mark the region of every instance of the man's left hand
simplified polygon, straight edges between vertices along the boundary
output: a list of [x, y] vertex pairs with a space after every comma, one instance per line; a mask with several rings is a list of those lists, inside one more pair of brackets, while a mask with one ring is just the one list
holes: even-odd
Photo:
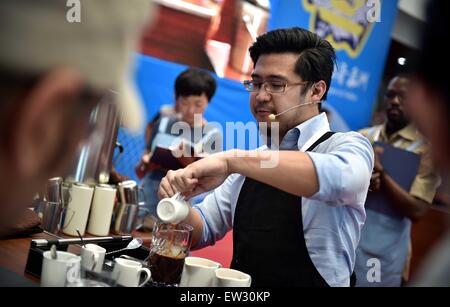
[[380, 159], [379, 156], [383, 152], [383, 148], [379, 147], [375, 147], [374, 150], [374, 167], [373, 172], [371, 177], [369, 190], [373, 192], [376, 192], [380, 190], [382, 176], [384, 169]]

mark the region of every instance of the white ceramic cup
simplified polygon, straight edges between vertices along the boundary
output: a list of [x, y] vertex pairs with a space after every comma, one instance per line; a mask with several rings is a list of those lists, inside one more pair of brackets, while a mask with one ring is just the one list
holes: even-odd
[[251, 283], [251, 276], [245, 273], [241, 272], [237, 270], [225, 268], [220, 268], [215, 271], [216, 280], [214, 286], [221, 287], [250, 287]]
[[211, 287], [214, 285], [215, 273], [216, 269], [220, 268], [221, 264], [205, 258], [195, 257], [187, 257], [186, 256], [181, 279], [179, 286], [182, 287]]
[[177, 193], [170, 198], [165, 198], [160, 201], [157, 206], [157, 215], [163, 222], [177, 224], [183, 221], [188, 215], [190, 206], [184, 198], [180, 193]]
[[102, 247], [95, 244], [87, 244], [82, 247], [81, 254], [82, 261], [81, 262], [82, 267], [87, 270], [92, 271], [99, 273], [102, 271], [105, 256], [106, 252], [106, 249]]
[[43, 252], [43, 259], [41, 277], [40, 283], [41, 287], [64, 287], [67, 282], [73, 282], [80, 278], [80, 267], [81, 257], [71, 253], [61, 251], [57, 251], [57, 258], [52, 260], [50, 251]]
[[[142, 268], [142, 265], [138, 262], [126, 259], [120, 258], [115, 258], [115, 264], [112, 276], [116, 281], [119, 284], [126, 287], [141, 287], [149, 281], [151, 274], [150, 270], [146, 268]], [[140, 285], [141, 274], [144, 272], [146, 276], [144, 281]]]

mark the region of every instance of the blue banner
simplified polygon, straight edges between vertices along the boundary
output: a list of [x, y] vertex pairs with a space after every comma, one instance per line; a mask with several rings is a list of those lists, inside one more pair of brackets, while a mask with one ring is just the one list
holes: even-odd
[[328, 106], [344, 119], [350, 129], [354, 130], [369, 126], [380, 83], [391, 38], [391, 33], [397, 13], [397, 0], [278, 0], [271, 0], [271, 19], [269, 23], [269, 30], [298, 26], [316, 33], [331, 42], [336, 49], [338, 62], [334, 74], [327, 102], [324, 107]]

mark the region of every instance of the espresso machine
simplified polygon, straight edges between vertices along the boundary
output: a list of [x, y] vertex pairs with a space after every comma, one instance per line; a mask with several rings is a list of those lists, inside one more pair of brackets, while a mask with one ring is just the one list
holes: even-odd
[[[39, 204], [38, 213], [41, 217], [44, 230], [53, 233], [57, 233], [61, 230], [64, 234], [75, 235], [73, 230], [78, 229], [84, 234], [89, 219], [89, 215], [96, 204], [97, 216], [111, 215], [109, 219], [104, 219], [103, 223], [110, 223], [112, 217], [112, 211], [115, 201], [115, 186], [108, 187], [110, 192], [113, 188], [113, 197], [102, 197], [100, 206], [94, 202], [99, 199], [100, 189], [105, 194], [106, 185], [109, 181], [110, 172], [113, 164], [119, 159], [123, 151], [123, 147], [116, 141], [120, 124], [120, 120], [118, 107], [114, 100], [116, 94], [112, 91], [105, 95], [90, 115], [89, 126], [90, 131], [88, 139], [80, 145], [72, 166], [69, 169], [67, 176], [48, 179], [47, 187], [43, 197], [39, 197]], [[119, 153], [113, 162], [113, 156], [115, 148], [119, 147]], [[103, 208], [110, 208], [104, 213]], [[94, 193], [99, 189], [97, 197]], [[108, 198], [108, 205], [104, 202]]]
[[74, 163], [65, 179], [66, 182], [78, 182], [91, 185], [100, 184], [105, 184], [109, 182], [109, 176], [113, 163], [112, 158], [116, 147], [119, 147], [119, 154], [116, 159], [118, 160], [123, 151], [123, 147], [116, 141], [120, 124], [120, 119], [117, 105], [113, 100], [115, 93], [111, 93], [105, 96], [95, 109], [91, 113], [89, 125], [92, 130], [87, 141], [81, 145], [78, 151], [77, 158]]

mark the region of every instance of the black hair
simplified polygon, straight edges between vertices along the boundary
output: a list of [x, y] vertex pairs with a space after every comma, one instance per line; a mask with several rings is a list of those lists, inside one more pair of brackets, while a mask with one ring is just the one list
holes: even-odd
[[387, 86], [386, 84], [385, 89], [386, 91], [389, 86], [389, 85], [393, 80], [397, 78], [398, 79], [406, 79], [410, 80], [412, 79], [414, 75], [408, 72], [405, 72], [401, 71], [399, 72], [398, 72], [389, 79], [387, 81]]
[[315, 82], [322, 80], [326, 82], [327, 89], [321, 100], [326, 100], [328, 91], [330, 87], [334, 66], [336, 63], [336, 57], [335, 50], [329, 42], [323, 39], [316, 34], [304, 29], [297, 27], [292, 28], [279, 29], [268, 32], [258, 37], [255, 43], [249, 49], [250, 55], [255, 66], [261, 55], [267, 54], [286, 53], [290, 52], [299, 54], [294, 70], [296, 74], [300, 76], [305, 81], [309, 81], [305, 89], [309, 89]]
[[184, 71], [176, 78], [175, 85], [175, 95], [177, 99], [180, 96], [189, 96], [194, 95], [196, 96], [204, 94], [206, 95], [209, 102], [215, 93], [216, 89], [216, 82], [214, 78], [207, 72], [203, 70], [194, 68], [189, 68]]
[[395, 78], [410, 79], [414, 76], [411, 73], [402, 71], [400, 72], [399, 72], [395, 75], [394, 76], [391, 80]]
[[450, 92], [449, 79], [448, 75], [450, 70], [450, 60], [448, 55], [448, 51], [446, 47], [446, 42], [450, 41], [450, 33], [448, 29], [450, 28], [450, 1], [446, 0], [435, 0], [429, 2], [427, 9], [427, 22], [422, 35], [422, 53], [420, 59], [417, 64], [417, 75], [427, 83], [432, 88], [439, 92], [445, 100], [447, 110], [450, 117]]

